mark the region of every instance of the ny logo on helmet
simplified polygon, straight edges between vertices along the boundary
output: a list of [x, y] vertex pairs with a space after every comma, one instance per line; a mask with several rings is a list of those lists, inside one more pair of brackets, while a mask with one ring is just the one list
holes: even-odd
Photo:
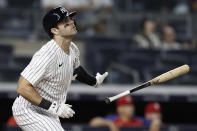
[[60, 16], [58, 14], [54, 13], [52, 14], [56, 16], [57, 16], [58, 22], [60, 20]]
[[63, 13], [67, 12], [67, 10], [66, 9], [62, 7], [61, 9], [60, 7], [60, 11]]

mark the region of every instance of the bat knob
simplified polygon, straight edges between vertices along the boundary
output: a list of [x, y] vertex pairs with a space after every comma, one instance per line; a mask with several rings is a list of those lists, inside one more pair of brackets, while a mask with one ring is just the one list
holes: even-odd
[[105, 98], [105, 100], [104, 100], [106, 104], [109, 104], [110, 103], [110, 99], [109, 98]]

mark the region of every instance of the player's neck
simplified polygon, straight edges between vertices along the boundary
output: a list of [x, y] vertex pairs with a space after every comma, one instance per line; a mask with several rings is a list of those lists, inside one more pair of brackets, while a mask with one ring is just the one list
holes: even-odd
[[67, 38], [63, 37], [59, 37], [57, 38], [55, 37], [54, 39], [56, 42], [60, 47], [61, 49], [62, 47], [62, 49], [65, 53], [69, 55], [70, 54], [70, 50], [69, 49], [72, 39], [71, 37]]

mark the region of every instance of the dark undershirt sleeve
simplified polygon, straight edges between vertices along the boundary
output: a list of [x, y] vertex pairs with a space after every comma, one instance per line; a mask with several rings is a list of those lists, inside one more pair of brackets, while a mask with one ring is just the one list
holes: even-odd
[[87, 84], [91, 86], [94, 86], [96, 83], [96, 78], [87, 73], [87, 71], [81, 66], [80, 66], [74, 70], [73, 76], [77, 74], [77, 75], [76, 79], [81, 82]]

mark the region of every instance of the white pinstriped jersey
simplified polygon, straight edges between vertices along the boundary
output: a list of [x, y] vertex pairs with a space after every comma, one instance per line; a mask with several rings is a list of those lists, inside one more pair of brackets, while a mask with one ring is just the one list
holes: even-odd
[[[69, 87], [71, 83], [72, 78], [74, 69], [78, 67], [80, 65], [79, 56], [79, 51], [76, 45], [72, 42], [71, 42], [69, 55], [64, 52], [56, 42], [53, 39], [43, 46], [40, 50], [35, 53], [31, 61], [21, 74], [23, 77], [31, 83], [36, 91], [44, 98], [52, 102], [56, 100], [58, 104], [63, 103], [65, 103], [67, 94], [67, 90]], [[21, 96], [20, 95], [16, 102], [21, 104], [25, 107], [33, 107], [37, 109], [43, 110], [42, 108], [32, 105], [31, 103]]]

